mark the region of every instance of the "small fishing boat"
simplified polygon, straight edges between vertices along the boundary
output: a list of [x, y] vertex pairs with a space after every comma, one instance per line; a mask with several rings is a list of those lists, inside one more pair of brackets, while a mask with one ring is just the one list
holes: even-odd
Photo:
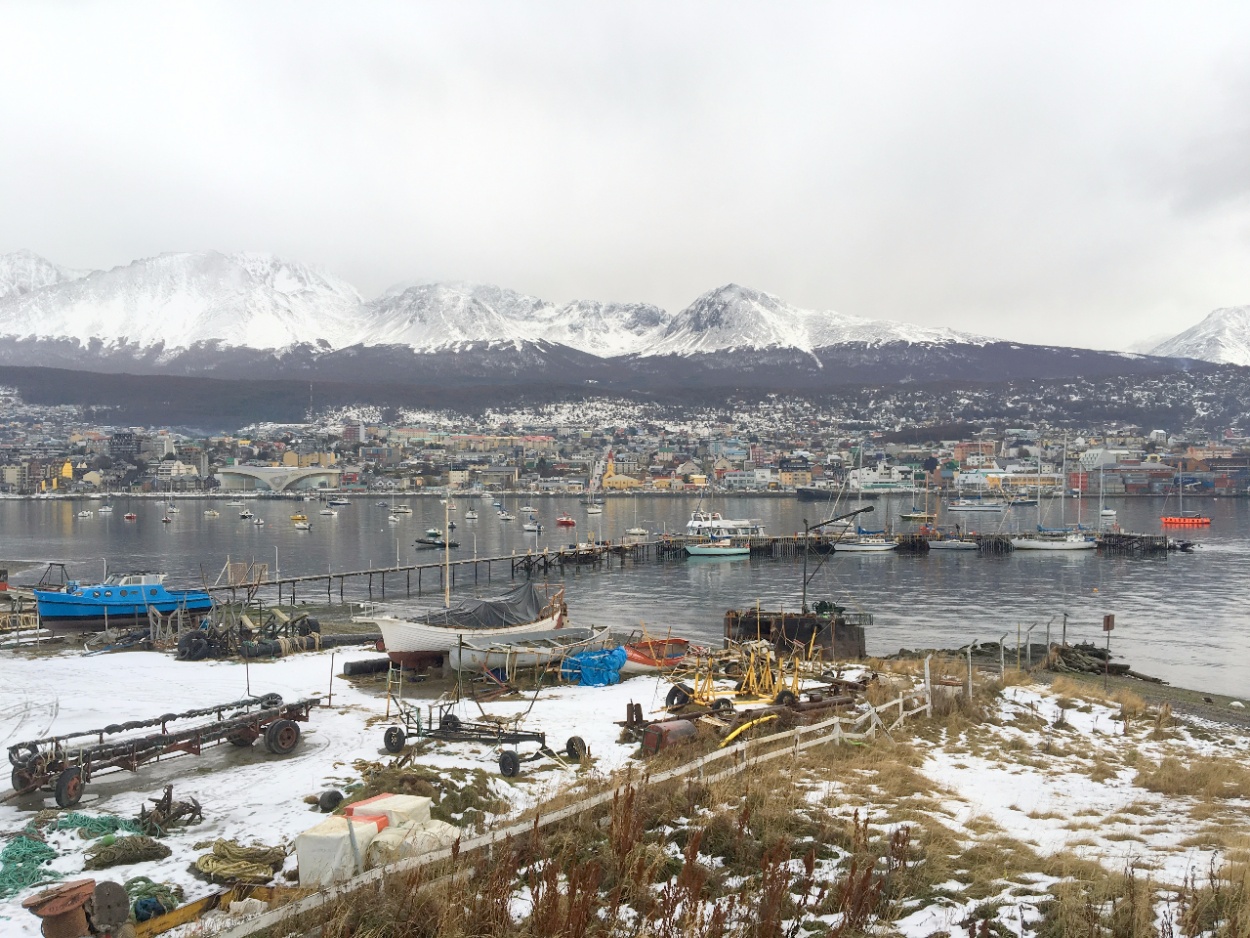
[[311, 524], [306, 521], [294, 522], [294, 528], [297, 530], [307, 531], [311, 530]]
[[387, 518], [387, 522], [391, 524], [396, 524], [401, 520], [399, 516], [395, 514], [389, 514]]
[[211, 508], [204, 511], [204, 517], [215, 518], [220, 516], [220, 512], [217, 510]]
[[459, 543], [455, 541], [447, 541], [444, 537], [443, 532], [436, 528], [429, 528], [425, 533], [425, 537], [417, 538], [414, 542], [414, 546], [421, 548], [446, 548], [455, 549], [459, 547]]
[[410, 506], [406, 505], [397, 504], [392, 506], [391, 510], [393, 514], [412, 514], [413, 510]]
[[328, 500], [327, 504], [331, 506], [346, 506], [351, 504], [348, 499], [340, 497], [336, 497]]
[[377, 507], [383, 509], [389, 509], [389, 504], [383, 501], [377, 503]]
[[532, 514], [537, 512], [537, 509], [529, 505], [523, 505], [519, 510], [524, 513], [528, 513]]
[[138, 517], [136, 513], [132, 512], [127, 512], [123, 517], [125, 521], [136, 521]]
[[586, 512], [588, 515], [599, 514], [603, 514], [603, 507], [595, 502], [586, 506]]
[[253, 517], [253, 513], [249, 509], [245, 509], [239, 513], [239, 519], [250, 519]]
[[548, 596], [536, 584], [525, 582], [497, 599], [466, 599], [454, 606], [419, 615], [406, 615], [401, 611], [356, 617], [356, 621], [374, 624], [380, 629], [388, 655], [395, 663], [407, 666], [445, 655], [464, 640], [478, 644], [510, 639], [526, 633], [538, 633], [560, 628], [564, 617], [563, 588]]
[[730, 539], [726, 538], [698, 544], [687, 544], [684, 549], [689, 556], [700, 557], [748, 556], [751, 548], [747, 545], [735, 545]]
[[929, 540], [928, 545], [929, 550], [941, 552], [954, 551], [975, 551], [979, 549], [979, 544], [976, 540], [955, 536]]
[[644, 638], [638, 640], [626, 642], [624, 646], [627, 658], [626, 662], [622, 669], [622, 674], [650, 673], [675, 667], [683, 660], [690, 650], [690, 643], [687, 639], [673, 637], [663, 638]]
[[569, 527], [573, 527], [576, 525], [576, 521], [566, 513], [562, 513], [560, 516], [558, 516], [555, 522], [557, 526]]
[[526, 634], [512, 638], [478, 638], [467, 636], [449, 650], [448, 661], [454, 670], [503, 670], [510, 675], [514, 670], [546, 667], [559, 662], [568, 655], [587, 650], [597, 650], [609, 643], [609, 629], [605, 627], [592, 628], [564, 628]]
[[503, 522], [510, 522], [516, 520], [516, 515], [513, 514], [501, 509], [498, 513], [498, 519]]
[[455, 500], [440, 500], [446, 507], [446, 511], [454, 511], [458, 510], [458, 507], [454, 501]]
[[869, 536], [858, 536], [848, 540], [838, 540], [833, 543], [834, 552], [883, 553], [894, 551], [897, 547], [897, 541], [888, 540], [884, 537], [868, 535]]
[[167, 514], [161, 518], [161, 523], [166, 524], [173, 524], [173, 519]]
[[105, 504], [98, 509], [98, 514], [111, 514], [114, 510], [113, 506], [109, 504]]
[[181, 609], [192, 613], [211, 609], [212, 601], [208, 593], [200, 590], [169, 590], [164, 585], [164, 574], [148, 573], [132, 573], [110, 576], [101, 583], [85, 586], [73, 581], [68, 582], [64, 591], [33, 590], [42, 625], [53, 630], [86, 631], [105, 628], [109, 624], [120, 625], [129, 620], [138, 621], [142, 616], [142, 624], [147, 625], [147, 610], [151, 608], [165, 614]]
[[337, 511], [329, 507], [325, 507], [319, 511], [319, 515], [324, 516], [328, 516], [332, 517], [337, 516]]
[[454, 521], [448, 521], [447, 527], [449, 531], [451, 530], [455, 530], [457, 526]]
[[474, 521], [478, 520], [478, 513], [476, 509], [471, 508], [466, 511], [465, 518], [466, 521]]
[[522, 525], [524, 532], [541, 533], [543, 529], [541, 523], [531, 520], [532, 521], [527, 521]]
[[94, 512], [90, 510], [84, 510], [80, 510], [77, 514], [77, 518], [89, 518], [94, 517]]
[[255, 526], [264, 526], [265, 522], [263, 518], [257, 518], [252, 521]]
[[290, 516], [290, 520], [293, 522], [306, 522], [308, 519], [306, 515], [302, 513], [295, 513]]

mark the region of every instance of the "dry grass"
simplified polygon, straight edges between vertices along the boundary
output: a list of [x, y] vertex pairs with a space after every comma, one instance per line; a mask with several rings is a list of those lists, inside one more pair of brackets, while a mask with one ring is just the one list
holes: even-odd
[[1169, 755], [1156, 765], [1140, 768], [1134, 782], [1140, 787], [1168, 796], [1184, 796], [1205, 799], [1224, 799], [1250, 796], [1250, 769], [1230, 759], [1205, 756], [1194, 756], [1187, 763]]

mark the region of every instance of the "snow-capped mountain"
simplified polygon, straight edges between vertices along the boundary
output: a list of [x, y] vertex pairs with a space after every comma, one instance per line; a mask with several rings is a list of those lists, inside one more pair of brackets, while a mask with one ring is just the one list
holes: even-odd
[[346, 282], [303, 265], [264, 255], [206, 252], [161, 255], [68, 281], [54, 281], [0, 301], [0, 335], [17, 339], [68, 340], [86, 347], [95, 343], [107, 348], [183, 350], [204, 343], [228, 347], [278, 349], [305, 342], [335, 349], [352, 342], [364, 331], [361, 296]]
[[737, 350], [794, 349], [809, 353], [816, 349], [856, 343], [871, 346], [893, 343], [961, 344], [984, 345], [994, 340], [946, 329], [875, 320], [826, 311], [805, 310], [790, 305], [774, 295], [731, 284], [707, 292], [672, 319], [639, 354], [646, 356], [675, 355], [683, 356]]
[[1157, 356], [1192, 358], [1217, 363], [1250, 366], [1250, 305], [1216, 309], [1198, 324], [1158, 345], [1150, 353]]
[[47, 286], [76, 280], [86, 276], [89, 272], [61, 267], [28, 250], [20, 250], [9, 254], [0, 255], [0, 300], [11, 297], [29, 293]]
[[664, 310], [645, 304], [614, 304], [580, 300], [558, 306], [540, 299], [492, 285], [460, 283], [426, 283], [391, 290], [369, 303], [367, 331], [360, 338], [363, 345], [405, 345], [419, 352], [482, 345], [490, 347], [510, 346], [514, 348], [525, 342], [546, 342], [603, 357], [620, 356], [640, 350], [651, 335], [670, 318]]

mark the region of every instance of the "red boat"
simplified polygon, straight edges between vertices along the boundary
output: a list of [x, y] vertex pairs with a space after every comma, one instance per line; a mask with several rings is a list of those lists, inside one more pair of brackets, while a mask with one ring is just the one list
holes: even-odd
[[132, 513], [127, 513], [123, 516], [125, 521], [133, 521], [137, 520], [137, 514], [130, 512]]
[[622, 669], [622, 673], [645, 673], [674, 667], [682, 661], [690, 650], [690, 641], [680, 638], [670, 637], [666, 638], [646, 638], [636, 641], [624, 643], [627, 659]]
[[558, 526], [572, 527], [576, 525], [575, 519], [563, 512], [556, 520], [555, 523]]

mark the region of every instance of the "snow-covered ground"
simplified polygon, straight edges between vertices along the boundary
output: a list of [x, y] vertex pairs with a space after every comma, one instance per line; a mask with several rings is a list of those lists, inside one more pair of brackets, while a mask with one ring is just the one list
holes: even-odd
[[[351, 764], [356, 760], [384, 761], [390, 757], [381, 744], [386, 722], [365, 723], [385, 713], [386, 698], [335, 676], [346, 660], [375, 656], [372, 652], [339, 651], [331, 667], [331, 652], [303, 654], [270, 662], [182, 662], [164, 654], [136, 653], [91, 657], [70, 653], [44, 658], [5, 657], [0, 660], [0, 739], [6, 748], [13, 743], [226, 702], [254, 694], [280, 693], [287, 702], [333, 691], [332, 705], [315, 708], [296, 749], [287, 757], [272, 756], [261, 742], [246, 750], [227, 745], [210, 748], [201, 757], [179, 756], [129, 772], [105, 774], [87, 784], [78, 812], [135, 817], [147, 799], [159, 797], [165, 784], [173, 784], [175, 799], [196, 798], [204, 807], [204, 822], [174, 831], [162, 841], [174, 851], [170, 858], [83, 874], [86, 842], [71, 831], [50, 834], [48, 841], [59, 853], [50, 869], [72, 879], [84, 875], [119, 881], [140, 875], [183, 886], [189, 900], [216, 888], [190, 874], [187, 866], [203, 852], [192, 845], [217, 838], [284, 845], [323, 818], [303, 797], [358, 780]], [[570, 735], [582, 736], [590, 747], [596, 771], [609, 772], [626, 763], [633, 749], [617, 743], [619, 728], [612, 721], [624, 719], [628, 701], [640, 702], [648, 712], [663, 702], [657, 679], [636, 678], [608, 688], [561, 687], [542, 691], [523, 727], [545, 731], [553, 747], [562, 748]], [[574, 771], [547, 760], [525, 764], [515, 785], [499, 779], [497, 786], [520, 809], [571, 783]], [[488, 747], [442, 746], [420, 762], [433, 768], [477, 768], [497, 776], [497, 751]], [[39, 808], [57, 807], [50, 793], [40, 792], [0, 804], [0, 838], [20, 833]], [[38, 938], [40, 921], [19, 906], [32, 889], [0, 903], [0, 933], [8, 938]], [[489, 705], [490, 714], [505, 716], [527, 709], [529, 700]], [[479, 714], [475, 706], [461, 707], [461, 717], [474, 720]]]

